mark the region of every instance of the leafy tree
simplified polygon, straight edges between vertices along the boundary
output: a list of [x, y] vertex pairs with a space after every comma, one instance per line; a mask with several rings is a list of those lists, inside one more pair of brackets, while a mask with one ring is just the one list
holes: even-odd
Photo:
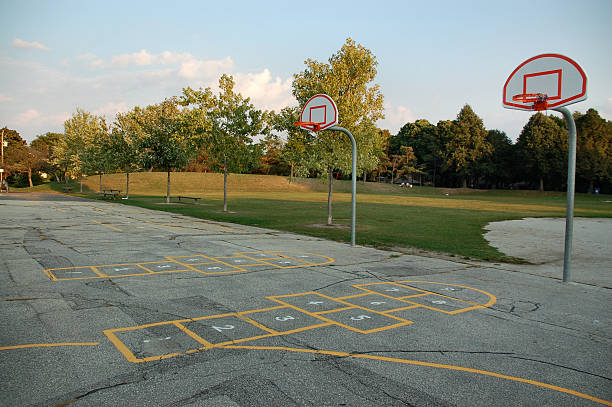
[[595, 109], [590, 109], [583, 115], [576, 113], [574, 115], [577, 131], [577, 151], [576, 172], [577, 176], [585, 180], [588, 184], [588, 192], [592, 193], [596, 182], [604, 183], [612, 181], [612, 122], [603, 119]]
[[280, 175], [285, 174], [288, 170], [288, 164], [283, 160], [282, 152], [284, 144], [278, 135], [274, 134], [269, 134], [259, 144], [263, 150], [262, 167], [261, 165], [260, 172], [269, 175]]
[[406, 174], [419, 173], [422, 171], [416, 167], [417, 163], [417, 159], [413, 151], [412, 147], [406, 146], [401, 146], [400, 148], [401, 154], [393, 154], [391, 157], [391, 177], [392, 175], [391, 182], [394, 183], [395, 181], [395, 175], [396, 173], [398, 178]]
[[567, 163], [568, 139], [567, 131], [561, 127], [559, 122], [550, 117], [538, 112], [531, 117], [521, 132], [517, 141], [517, 147], [522, 157], [523, 167], [525, 177], [539, 181], [539, 190], [544, 192], [544, 185], [545, 179], [552, 182], [553, 179], [563, 179], [564, 177]]
[[42, 169], [48, 173], [53, 174], [58, 182], [60, 180], [60, 176], [61, 168], [52, 164], [55, 157], [55, 149], [60, 142], [64, 135], [61, 133], [46, 132], [45, 134], [37, 136], [31, 143], [31, 147], [41, 153], [45, 162]]
[[458, 172], [462, 179], [463, 187], [467, 188], [467, 177], [475, 178], [478, 174], [478, 168], [477, 163], [492, 152], [491, 144], [487, 140], [487, 132], [482, 121], [473, 111], [470, 106], [466, 104], [460, 111], [456, 119], [453, 123], [452, 129], [449, 140], [445, 143], [448, 164]]
[[300, 107], [285, 107], [279, 113], [271, 112], [269, 116], [269, 122], [272, 130], [286, 134], [287, 138], [281, 149], [281, 159], [286, 162], [289, 167], [290, 173], [290, 183], [296, 174], [305, 175], [308, 170], [307, 166], [309, 145], [312, 144], [312, 135], [293, 124], [299, 119]]
[[[338, 108], [339, 125], [348, 129], [355, 137], [357, 145], [361, 150], [358, 154], [364, 160], [368, 161], [368, 167], [375, 168], [372, 164], [376, 159], [369, 160], [368, 156], [376, 154], [372, 140], [376, 137], [377, 129], [373, 124], [379, 119], [384, 118], [383, 97], [378, 84], [372, 85], [377, 73], [377, 61], [372, 52], [350, 38], [348, 38], [340, 50], [329, 58], [328, 64], [310, 59], [305, 60], [306, 69], [293, 76], [292, 93], [301, 105], [305, 104], [309, 98], [318, 93], [328, 94], [335, 102]], [[351, 146], [343, 136], [334, 132], [322, 131], [317, 136], [312, 146], [312, 154], [309, 159], [311, 167], [320, 173], [328, 176], [328, 224], [332, 224], [332, 173], [335, 168], [347, 173], [351, 172]]]
[[138, 148], [138, 143], [140, 139], [144, 137], [142, 130], [138, 122], [138, 113], [135, 109], [130, 112], [122, 114], [117, 114], [115, 122], [110, 134], [105, 140], [103, 148], [111, 168], [123, 171], [126, 175], [126, 199], [129, 199], [129, 179], [130, 173], [136, 171], [140, 168], [139, 164], [141, 160], [140, 152]]
[[0, 130], [3, 135], [3, 140], [7, 147], [3, 147], [3, 159], [2, 166], [6, 172], [2, 175], [3, 179], [9, 176], [14, 169], [13, 168], [15, 164], [17, 164], [22, 154], [22, 150], [26, 147], [26, 141], [22, 139], [17, 131], [5, 127]]
[[52, 163], [66, 169], [66, 173], [80, 178], [80, 190], [82, 193], [82, 178], [86, 173], [97, 170], [100, 166], [99, 160], [100, 154], [100, 146], [99, 141], [105, 137], [108, 129], [104, 118], [92, 114], [78, 108], [72, 117], [64, 122], [65, 131], [64, 136], [55, 148], [55, 156]]
[[408, 146], [412, 148], [417, 159], [418, 165], [422, 171], [430, 176], [435, 186], [438, 174], [443, 161], [442, 152], [443, 143], [440, 139], [436, 127], [426, 120], [422, 119], [411, 123], [406, 123], [400, 130], [397, 135], [392, 138], [390, 145], [390, 149], [393, 154], [399, 154], [401, 146]]
[[383, 177], [387, 172], [387, 168], [391, 165], [389, 148], [390, 140], [392, 136], [389, 130], [379, 130], [376, 137], [377, 166], [374, 171], [375, 177]]
[[512, 180], [516, 171], [516, 164], [519, 160], [515, 153], [515, 149], [510, 139], [507, 137], [505, 132], [498, 130], [489, 130], [487, 136], [487, 141], [492, 145], [492, 153], [486, 157], [478, 164], [480, 168], [479, 172], [482, 174], [493, 188], [498, 188], [508, 185]]
[[141, 162], [144, 167], [159, 168], [167, 173], [166, 203], [170, 203], [171, 180], [170, 173], [187, 165], [198, 153], [203, 134], [197, 132], [197, 124], [190, 120], [188, 116], [180, 110], [176, 100], [168, 99], [158, 104], [150, 105], [143, 109], [135, 107], [133, 117], [140, 131], [133, 133], [138, 136], [136, 147], [141, 153]]
[[240, 94], [234, 92], [235, 83], [232, 76], [223, 74], [219, 81], [220, 93], [214, 96], [210, 88], [203, 90], [194, 90], [188, 87], [184, 89], [180, 100], [182, 105], [186, 106], [195, 105], [191, 116], [198, 124], [198, 128], [206, 128], [206, 152], [223, 167], [224, 179], [224, 202], [223, 211], [227, 212], [227, 178], [230, 171], [242, 171], [253, 166], [253, 158], [258, 156], [257, 147], [253, 146], [252, 137], [266, 132], [263, 112], [255, 109], [249, 98], [245, 98]]

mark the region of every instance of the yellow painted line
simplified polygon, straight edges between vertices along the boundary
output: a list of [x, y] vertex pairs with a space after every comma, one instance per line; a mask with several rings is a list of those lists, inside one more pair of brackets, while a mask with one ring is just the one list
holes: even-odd
[[124, 231], [120, 229], [110, 225], [101, 223], [102, 222], [92, 219], [93, 222], [111, 229], [117, 231], [122, 232]]
[[435, 368], [472, 373], [487, 376], [528, 384], [572, 395], [581, 398], [593, 401], [608, 406], [612, 406], [612, 402], [569, 389], [533, 380], [483, 370], [451, 365], [396, 358], [366, 354], [354, 354], [343, 352], [324, 350], [293, 348], [278, 346], [232, 345], [228, 345], [223, 348], [232, 349], [269, 350], [275, 350], [291, 352], [319, 354], [341, 357], [346, 357], [375, 360]]
[[240, 315], [245, 315], [255, 313], [281, 309], [287, 308], [287, 305], [282, 305], [278, 306], [275, 306], [271, 307], [244, 311], [236, 313]]
[[337, 299], [344, 300], [344, 299], [348, 299], [357, 298], [369, 295], [371, 295], [371, 293], [366, 293], [368, 292], [364, 293], [363, 293], [346, 296], [341, 297], [337, 297]]
[[452, 312], [457, 313], [463, 312], [474, 309], [487, 308], [491, 306], [496, 303], [497, 299], [494, 295], [483, 290], [478, 289], [473, 287], [455, 284], [447, 283], [443, 283], [424, 281], [398, 281], [396, 283], [404, 287], [411, 288], [401, 284], [402, 283], [415, 283], [436, 284], [456, 287], [465, 288], [479, 292], [489, 297], [489, 301], [487, 303], [483, 304], [470, 301], [447, 296], [433, 292], [429, 292], [432, 294], [468, 303], [474, 305], [474, 307], [467, 308], [455, 311]]
[[213, 344], [209, 342], [202, 338], [194, 332], [190, 330], [180, 323], [176, 322], [172, 324], [174, 325], [190, 337], [202, 345], [203, 345], [207, 348], [212, 347]]
[[382, 314], [397, 312], [410, 309], [418, 308], [421, 306], [417, 305], [412, 305], [410, 306], [402, 307], [384, 311], [381, 311]]
[[99, 345], [99, 342], [86, 342], [74, 343], [64, 342], [62, 343], [52, 343], [30, 344], [20, 345], [6, 346], [0, 347], [0, 350], [8, 350], [17, 349], [34, 348], [51, 347], [74, 346], [94, 346]]
[[343, 311], [356, 308], [355, 306], [348, 306], [346, 307], [345, 307], [334, 309], [316, 312], [314, 312], [314, 314], [319, 315], [321, 315]]
[[95, 266], [90, 266], [91, 270], [100, 277], [102, 278], [106, 278], [109, 277], [109, 276], [99, 271]]

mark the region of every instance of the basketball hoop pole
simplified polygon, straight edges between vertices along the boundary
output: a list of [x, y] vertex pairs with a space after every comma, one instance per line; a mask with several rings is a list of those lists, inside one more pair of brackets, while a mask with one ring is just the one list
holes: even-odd
[[355, 234], [356, 212], [356, 191], [357, 153], [356, 142], [353, 136], [350, 131], [345, 128], [335, 125], [326, 129], [328, 130], [339, 131], [345, 134], [349, 137], [352, 144], [352, 204], [351, 227], [351, 246], [355, 248]]
[[565, 242], [563, 276], [563, 282], [567, 282], [570, 280], [571, 268], [571, 257], [573, 233], [574, 200], [575, 190], [576, 145], [576, 129], [574, 120], [570, 111], [565, 106], [552, 109], [563, 114], [566, 121], [569, 135], [568, 162], [567, 195], [566, 214]]

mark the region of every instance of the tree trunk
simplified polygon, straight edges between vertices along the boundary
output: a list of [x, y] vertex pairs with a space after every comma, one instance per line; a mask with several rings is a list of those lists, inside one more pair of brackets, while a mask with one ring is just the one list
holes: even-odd
[[589, 194], [593, 194], [594, 190], [594, 182], [591, 178], [591, 180], [589, 180], [588, 193]]
[[366, 182], [367, 173], [364, 169], [363, 180], [364, 185]]
[[169, 204], [170, 202], [170, 190], [171, 192], [170, 185], [170, 170], [168, 170], [167, 173], [167, 189], [166, 200], [166, 204]]
[[462, 188], [467, 188], [467, 177], [463, 177], [462, 184]]
[[228, 175], [227, 166], [227, 159], [228, 158], [224, 157], [224, 188], [223, 197], [224, 201], [223, 206], [223, 212], [227, 212], [227, 179]]
[[544, 191], [544, 181], [542, 177], [540, 177], [539, 187], [539, 191], [542, 192]]
[[332, 170], [331, 166], [328, 166], [328, 210], [327, 225], [332, 225], [333, 221], [332, 216], [332, 205], [333, 177]]
[[293, 181], [294, 175], [294, 164], [291, 164], [290, 169], [290, 183], [294, 182]]
[[126, 171], [126, 199], [129, 199], [129, 171]]
[[102, 193], [102, 188], [103, 190], [102, 183], [102, 173], [99, 173], [99, 187], [100, 191], [98, 192]]
[[30, 188], [34, 187], [33, 186], [32, 179], [32, 172], [31, 167], [28, 167], [28, 179]]
[[80, 193], [84, 192], [83, 191], [83, 174], [81, 174], [80, 179]]

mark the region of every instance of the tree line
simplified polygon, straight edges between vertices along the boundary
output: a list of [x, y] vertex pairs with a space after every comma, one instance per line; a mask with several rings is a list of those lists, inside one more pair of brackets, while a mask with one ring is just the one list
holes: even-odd
[[[28, 147], [15, 130], [3, 129], [8, 145], [5, 152], [7, 168], [14, 180], [26, 176], [31, 186], [38, 171], [47, 172], [58, 180], [79, 179], [88, 175], [98, 175], [102, 186], [102, 174], [121, 172], [126, 173], [126, 195], [129, 196], [129, 174], [138, 171], [163, 171], [168, 173], [166, 199], [169, 203], [171, 188], [171, 171], [219, 171], [224, 173], [224, 210], [227, 210], [227, 178], [229, 173], [242, 172], [294, 176], [327, 177], [330, 204], [333, 179], [348, 178], [351, 170], [350, 143], [339, 133], [324, 131], [314, 135], [295, 126], [300, 114], [300, 107], [286, 107], [277, 112], [259, 110], [246, 98], [236, 91], [233, 76], [221, 75], [217, 90], [184, 88], [181, 94], [152, 105], [117, 114], [113, 122], [79, 109], [64, 123], [64, 133], [48, 133], [38, 136]], [[469, 105], [465, 105], [454, 120], [443, 120], [434, 125], [425, 120], [406, 123], [395, 136], [375, 125], [383, 116], [383, 96], [375, 80], [378, 62], [372, 52], [349, 38], [341, 48], [325, 62], [307, 59], [304, 70], [294, 75], [291, 91], [301, 106], [315, 93], [329, 94], [338, 106], [340, 125], [350, 130], [356, 139], [358, 152], [358, 176], [365, 181], [409, 182], [417, 184], [449, 187], [563, 189], [567, 174], [567, 133], [564, 121], [558, 117], [537, 113], [531, 116], [514, 144], [501, 130], [488, 130]], [[577, 188], [586, 192], [600, 187], [603, 192], [611, 192], [612, 180], [611, 152], [612, 123], [600, 117], [596, 110], [590, 109], [584, 114], [574, 113], [578, 133], [577, 164]]]

